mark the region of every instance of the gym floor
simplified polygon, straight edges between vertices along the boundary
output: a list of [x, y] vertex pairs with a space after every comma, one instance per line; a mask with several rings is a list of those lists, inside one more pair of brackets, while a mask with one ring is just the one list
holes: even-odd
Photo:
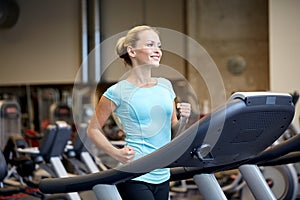
[[198, 190], [192, 189], [188, 190], [187, 192], [183, 193], [178, 193], [170, 192], [171, 200], [203, 200], [203, 198], [200, 194]]
[[[186, 192], [182, 193], [178, 193], [170, 192], [171, 199], [169, 200], [203, 200], [202, 196], [200, 195], [198, 190], [191, 189], [193, 190], [189, 190]], [[90, 191], [86, 192], [84, 192], [79, 195], [82, 197], [82, 200], [96, 200], [96, 198], [92, 192]], [[32, 197], [33, 196], [28, 196], [21, 199], [24, 200], [40, 200], [40, 198]]]
[[[170, 200], [204, 200], [199, 191], [195, 188], [196, 189], [189, 189], [185, 192], [174, 192], [170, 191]], [[88, 192], [84, 192], [80, 193], [82, 200], [97, 200], [92, 191], [86, 191]], [[40, 200], [40, 198], [32, 197], [33, 196], [30, 196], [22, 198], [22, 200]], [[227, 196], [228, 200], [238, 200], [241, 198], [229, 197], [228, 197]], [[298, 198], [297, 196], [296, 200], [300, 200], [299, 196]]]

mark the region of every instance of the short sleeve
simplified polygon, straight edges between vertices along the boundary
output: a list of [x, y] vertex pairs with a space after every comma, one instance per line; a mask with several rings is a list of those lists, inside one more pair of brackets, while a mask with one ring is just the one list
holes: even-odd
[[172, 99], [175, 99], [176, 98], [176, 94], [175, 93], [172, 85], [170, 81], [168, 81], [170, 85], [170, 94]]
[[166, 87], [166, 88], [169, 92], [170, 93], [170, 97], [173, 99], [175, 99], [176, 95], [173, 88], [172, 84], [169, 80], [164, 78], [160, 78], [161, 82], [164, 87]]
[[103, 96], [104, 96], [109, 99], [115, 103], [117, 107], [120, 106], [120, 87], [118, 87], [118, 84], [116, 84], [110, 87], [104, 92]]

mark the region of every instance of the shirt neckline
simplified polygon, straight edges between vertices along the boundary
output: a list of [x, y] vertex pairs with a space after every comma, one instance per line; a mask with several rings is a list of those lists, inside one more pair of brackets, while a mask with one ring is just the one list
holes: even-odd
[[124, 81], [131, 86], [135, 88], [142, 89], [148, 89], [153, 88], [157, 86], [159, 82], [159, 78], [153, 78], [156, 80], [156, 84], [153, 85], [149, 87], [139, 87], [137, 86], [125, 79]]

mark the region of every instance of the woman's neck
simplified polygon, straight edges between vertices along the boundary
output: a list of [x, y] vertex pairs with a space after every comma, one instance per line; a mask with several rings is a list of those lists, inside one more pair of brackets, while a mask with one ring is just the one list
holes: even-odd
[[140, 67], [133, 67], [127, 79], [127, 81], [128, 81], [138, 87], [150, 87], [156, 84], [156, 79], [154, 79], [151, 75], [151, 69], [147, 67], [148, 68]]

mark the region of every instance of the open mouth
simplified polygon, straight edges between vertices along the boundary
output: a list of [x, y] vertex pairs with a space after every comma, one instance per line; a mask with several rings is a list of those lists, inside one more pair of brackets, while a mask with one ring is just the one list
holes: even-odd
[[152, 59], [156, 61], [160, 61], [160, 56], [151, 56]]

